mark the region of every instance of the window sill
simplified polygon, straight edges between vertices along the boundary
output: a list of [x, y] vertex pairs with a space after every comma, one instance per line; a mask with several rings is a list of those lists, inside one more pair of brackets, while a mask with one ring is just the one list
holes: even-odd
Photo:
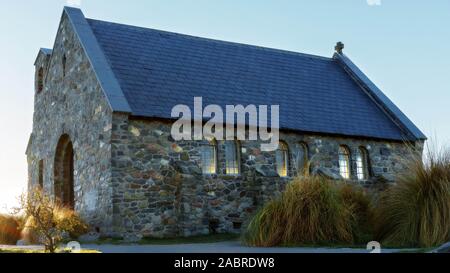
[[231, 180], [238, 179], [242, 178], [242, 175], [238, 174], [238, 175], [225, 174], [227, 175], [219, 175], [218, 178], [226, 180]]
[[214, 173], [216, 174], [202, 174], [203, 177], [210, 178], [217, 178], [218, 176], [218, 174]]

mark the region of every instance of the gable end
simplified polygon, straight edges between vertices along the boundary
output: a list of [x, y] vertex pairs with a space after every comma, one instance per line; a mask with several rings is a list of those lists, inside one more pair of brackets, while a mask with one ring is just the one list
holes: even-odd
[[101, 87], [107, 98], [109, 104], [114, 112], [131, 113], [131, 109], [117, 80], [111, 68], [92, 31], [81, 10], [75, 8], [65, 7], [64, 12], [68, 17], [71, 24], [92, 66], [94, 73], [95, 73]]
[[333, 57], [357, 83], [368, 95], [392, 120], [406, 135], [406, 140], [426, 140], [427, 138], [401, 110], [366, 76], [348, 57], [343, 54], [335, 53]]

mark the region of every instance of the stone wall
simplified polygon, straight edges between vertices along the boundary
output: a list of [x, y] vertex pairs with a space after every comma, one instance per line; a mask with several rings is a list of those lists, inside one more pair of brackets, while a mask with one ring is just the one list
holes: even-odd
[[[49, 60], [49, 67], [45, 74], [44, 90], [39, 93], [35, 92], [35, 100], [32, 138], [27, 152], [29, 167], [29, 187], [38, 185], [39, 161], [44, 160], [44, 190], [49, 193], [54, 194], [54, 174], [55, 152], [60, 137], [65, 134], [69, 136], [74, 149], [74, 173], [75, 209], [94, 227], [98, 227], [101, 233], [108, 234], [112, 220], [112, 205], [111, 201], [112, 189], [110, 184], [111, 168], [111, 151], [110, 140], [112, 124], [112, 114], [87, 58], [66, 16], [64, 14], [57, 36], [51, 58], [40, 53], [36, 63], [36, 72], [41, 67], [46, 68]], [[66, 72], [63, 76], [63, 55], [66, 55]]]
[[[187, 141], [175, 142], [170, 135], [171, 124], [164, 121], [128, 119], [126, 115], [114, 114], [112, 141], [112, 165], [114, 196], [114, 230], [116, 235], [131, 234], [139, 236], [167, 237], [172, 236], [186, 236], [216, 232], [240, 232], [240, 227], [257, 208], [275, 196], [279, 195], [290, 179], [279, 177], [276, 172], [275, 152], [261, 152], [260, 143], [253, 141], [241, 141], [241, 176], [225, 176], [224, 142], [218, 141], [218, 175], [202, 175], [200, 149], [207, 143], [200, 141]], [[290, 163], [289, 176], [294, 176], [297, 172], [295, 156], [301, 142], [307, 144], [313, 173], [320, 169], [339, 177], [338, 149], [340, 145], [347, 145], [352, 153], [352, 162], [356, 161], [355, 154], [359, 147], [365, 147], [369, 154], [373, 179], [358, 182], [372, 188], [375, 181], [385, 180], [392, 181], [395, 174], [403, 170], [403, 159], [410, 154], [408, 148], [401, 143], [312, 135], [301, 135], [293, 133], [281, 133], [281, 139], [289, 145]], [[352, 178], [356, 180], [356, 174], [352, 172]], [[422, 149], [420, 142], [418, 148]]]

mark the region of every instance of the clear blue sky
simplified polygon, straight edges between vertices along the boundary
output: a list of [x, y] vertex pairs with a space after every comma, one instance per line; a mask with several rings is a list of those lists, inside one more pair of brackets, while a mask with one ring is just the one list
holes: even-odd
[[42, 0], [38, 1], [22, 0], [1, 0], [0, 19], [0, 51], [1, 55], [0, 68], [0, 211], [5, 204], [10, 207], [14, 205], [16, 198], [26, 186], [27, 172], [25, 149], [32, 126], [34, 61], [40, 47], [52, 48], [63, 6], [70, 2], [78, 3], [87, 17], [207, 37], [327, 56], [331, 56], [336, 42], [342, 41], [346, 44], [345, 52], [427, 135], [436, 138], [443, 144], [450, 140], [450, 40], [450, 0], [421, 1], [409, 0], [316, 0], [312, 1], [286, 0], [269, 1], [205, 0], [188, 1], [162, 0], [158, 1], [144, 0], [123, 1], [117, 0]]

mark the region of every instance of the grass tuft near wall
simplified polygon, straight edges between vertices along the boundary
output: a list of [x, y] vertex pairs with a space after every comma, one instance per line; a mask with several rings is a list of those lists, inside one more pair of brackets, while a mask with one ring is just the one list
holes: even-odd
[[411, 149], [412, 160], [403, 163], [408, 167], [404, 173], [399, 174], [394, 185], [390, 185], [385, 191], [378, 195], [374, 202], [361, 188], [341, 181], [330, 181], [321, 177], [309, 177], [297, 178], [287, 186], [286, 190], [281, 197], [270, 202], [258, 211], [247, 227], [243, 239], [248, 245], [265, 247], [289, 245], [346, 245], [365, 244], [374, 239], [380, 242], [383, 246], [402, 247], [418, 247], [427, 248], [437, 246], [450, 241], [450, 149], [444, 149], [435, 153], [436, 149], [427, 149], [424, 161], [420, 155], [414, 156], [415, 151]]
[[365, 225], [369, 223], [367, 218], [370, 214], [370, 201], [362, 190], [350, 185], [331, 181], [319, 176], [315, 177], [309, 177], [297, 178], [289, 184], [281, 197], [270, 202], [258, 211], [247, 227], [243, 238], [246, 245], [264, 247], [296, 245], [327, 244], [355, 244], [361, 239], [370, 236], [365, 234], [369, 228]]
[[20, 223], [20, 219], [16, 217], [10, 215], [6, 215], [0, 214], [0, 244], [7, 245], [16, 245], [17, 241], [20, 240], [21, 236]]
[[425, 163], [419, 158], [409, 163], [408, 171], [398, 177], [396, 185], [388, 189], [381, 197], [375, 218], [376, 222], [376, 238], [385, 245], [412, 247], [428, 247], [440, 245], [450, 240], [450, 151], [446, 150], [435, 152], [427, 150]]

